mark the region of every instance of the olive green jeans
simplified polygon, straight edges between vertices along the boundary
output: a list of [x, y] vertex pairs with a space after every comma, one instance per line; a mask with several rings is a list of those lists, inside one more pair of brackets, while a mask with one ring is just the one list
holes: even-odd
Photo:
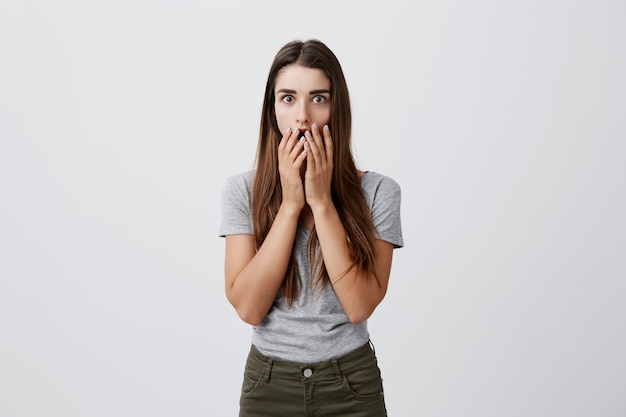
[[314, 364], [304, 364], [274, 360], [264, 356], [252, 345], [246, 364], [240, 400], [240, 417], [386, 417], [386, 413], [381, 376], [374, 350], [369, 343], [344, 356], [330, 361]]

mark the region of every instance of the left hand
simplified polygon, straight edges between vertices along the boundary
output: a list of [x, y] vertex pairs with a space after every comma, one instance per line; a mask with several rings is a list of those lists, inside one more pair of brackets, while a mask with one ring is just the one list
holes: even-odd
[[332, 203], [331, 192], [331, 186], [333, 171], [333, 144], [329, 127], [325, 125], [321, 132], [317, 124], [312, 124], [312, 132], [307, 132], [305, 145], [307, 162], [304, 185], [306, 202], [312, 208], [325, 204]]

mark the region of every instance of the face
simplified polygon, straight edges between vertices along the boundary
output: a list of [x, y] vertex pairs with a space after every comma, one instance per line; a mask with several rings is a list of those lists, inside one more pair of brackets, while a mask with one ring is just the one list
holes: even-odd
[[329, 123], [331, 112], [331, 102], [330, 81], [324, 72], [319, 69], [304, 67], [294, 63], [283, 68], [277, 76], [275, 91], [275, 113], [280, 133], [284, 135], [288, 127], [295, 131], [298, 127], [303, 135], [304, 130], [311, 130], [311, 124], [316, 123], [320, 128]]

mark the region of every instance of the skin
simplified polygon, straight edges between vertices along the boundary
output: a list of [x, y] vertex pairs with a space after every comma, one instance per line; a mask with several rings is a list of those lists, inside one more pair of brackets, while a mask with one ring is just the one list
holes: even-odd
[[261, 323], [273, 304], [285, 276], [298, 225], [311, 229], [315, 225], [324, 262], [337, 297], [351, 322], [358, 323], [368, 319], [386, 294], [391, 267], [393, 245], [380, 239], [375, 242], [376, 257], [373, 274], [367, 274], [353, 266], [347, 235], [331, 197], [331, 183], [333, 172], [333, 142], [327, 125], [332, 111], [330, 97], [330, 82], [323, 71], [292, 64], [282, 69], [276, 80], [275, 97], [275, 111], [279, 128], [283, 136], [278, 147], [278, 162], [283, 194], [283, 199], [276, 218], [262, 246], [256, 251], [253, 235], [226, 235], [225, 265], [226, 295], [242, 320], [255, 326]]

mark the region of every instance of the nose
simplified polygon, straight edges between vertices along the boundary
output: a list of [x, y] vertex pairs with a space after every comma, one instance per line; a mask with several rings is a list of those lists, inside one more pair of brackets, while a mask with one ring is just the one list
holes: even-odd
[[309, 122], [309, 108], [308, 104], [309, 103], [304, 100], [302, 100], [297, 103], [296, 122], [302, 124], [310, 123]]

